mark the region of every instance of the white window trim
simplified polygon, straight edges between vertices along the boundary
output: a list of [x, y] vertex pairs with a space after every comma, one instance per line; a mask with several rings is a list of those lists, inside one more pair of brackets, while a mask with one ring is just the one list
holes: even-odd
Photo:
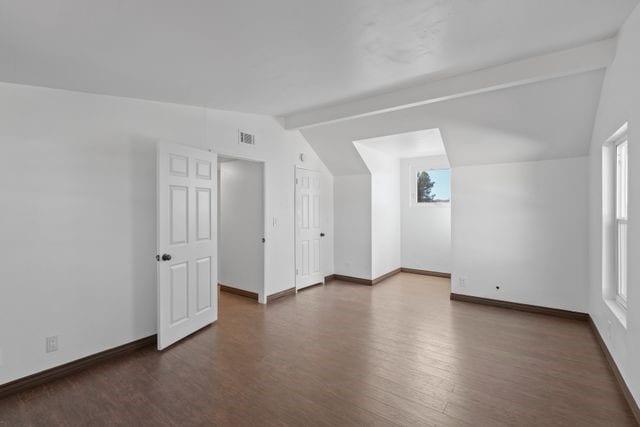
[[[615, 238], [616, 272], [616, 301], [625, 311], [627, 307], [628, 281], [628, 235], [627, 238], [627, 247], [624, 248], [626, 259], [626, 271], [622, 272], [621, 267], [620, 256], [621, 252], [620, 247], [620, 230], [623, 225], [626, 227], [628, 223], [628, 139], [625, 131], [614, 143], [615, 156], [614, 157], [615, 162], [616, 186], [614, 193], [615, 197], [615, 230], [614, 234]], [[626, 156], [624, 189], [625, 193], [625, 211], [623, 216], [620, 212], [621, 207], [620, 200], [620, 190], [618, 148], [624, 144], [626, 146], [627, 152]], [[624, 295], [621, 291], [623, 273], [627, 283], [625, 285], [626, 289]]]
[[[429, 168], [421, 167], [413, 165], [409, 168], [410, 170], [410, 183], [411, 187], [410, 196], [410, 207], [423, 208], [448, 208], [450, 207], [452, 195], [450, 193], [450, 200], [447, 202], [423, 202], [419, 203], [417, 200], [417, 172], [426, 171], [428, 172], [431, 171], [451, 170], [451, 168], [443, 167], [433, 167]], [[451, 172], [450, 173], [450, 180], [451, 178]]]
[[614, 299], [604, 299], [605, 303], [611, 312], [614, 316], [620, 323], [625, 330], [627, 327], [626, 314], [626, 310]]
[[[603, 241], [603, 245], [610, 246], [614, 256], [612, 261], [615, 263], [612, 267], [613, 277], [609, 279], [605, 279], [605, 287], [611, 290], [607, 292], [603, 292], [603, 296], [606, 304], [614, 315], [626, 329], [626, 316], [627, 300], [620, 293], [619, 244], [618, 246], [620, 224], [628, 224], [628, 211], [625, 217], [619, 217], [618, 170], [618, 158], [617, 147], [623, 143], [627, 143], [627, 174], [626, 178], [627, 192], [627, 211], [628, 209], [628, 148], [629, 144], [628, 135], [628, 123], [624, 123], [603, 145], [604, 148], [610, 150], [609, 162], [607, 167], [613, 169], [609, 172], [613, 175], [610, 189], [611, 193], [611, 197], [606, 203], [612, 203], [612, 222], [604, 226], [611, 227], [611, 238], [607, 241]], [[628, 275], [628, 245], [627, 247], [627, 273]], [[626, 293], [628, 294], [628, 280]]]

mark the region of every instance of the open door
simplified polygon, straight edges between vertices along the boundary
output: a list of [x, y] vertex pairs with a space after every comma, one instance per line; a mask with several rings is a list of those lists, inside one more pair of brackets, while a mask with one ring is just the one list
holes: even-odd
[[301, 289], [324, 281], [320, 266], [321, 254], [321, 245], [320, 238], [325, 235], [321, 232], [320, 217], [320, 174], [315, 171], [300, 168], [296, 168], [295, 187], [295, 215], [296, 219], [295, 236], [296, 280], [296, 288]]
[[157, 209], [158, 277], [157, 291], [158, 333], [158, 349], [163, 349], [203, 327], [217, 320], [217, 238], [216, 234], [217, 196], [217, 161], [216, 154], [194, 148], [173, 144], [159, 143], [157, 155], [157, 195], [158, 205]]

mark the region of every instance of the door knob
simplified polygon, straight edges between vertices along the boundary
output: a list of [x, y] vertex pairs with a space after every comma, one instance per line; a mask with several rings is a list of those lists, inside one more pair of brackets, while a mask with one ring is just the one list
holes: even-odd
[[325, 235], [325, 233], [320, 233], [320, 237], [324, 237]]
[[162, 260], [164, 261], [168, 261], [172, 259], [171, 255], [169, 254], [163, 254], [162, 256]]

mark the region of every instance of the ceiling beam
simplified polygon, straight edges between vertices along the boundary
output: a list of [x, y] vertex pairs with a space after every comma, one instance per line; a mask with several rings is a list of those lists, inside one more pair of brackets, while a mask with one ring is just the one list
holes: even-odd
[[578, 47], [525, 59], [415, 86], [325, 107], [291, 114], [283, 118], [285, 129], [301, 129], [328, 123], [404, 109], [476, 94], [582, 73], [607, 67], [615, 57], [616, 39], [612, 38]]

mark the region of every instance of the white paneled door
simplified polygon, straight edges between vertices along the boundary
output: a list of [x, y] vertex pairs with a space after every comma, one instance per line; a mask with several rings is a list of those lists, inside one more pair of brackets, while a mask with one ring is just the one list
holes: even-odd
[[163, 349], [203, 327], [217, 320], [217, 238], [216, 233], [217, 193], [217, 154], [180, 145], [160, 143], [158, 147], [157, 191], [158, 209], [157, 215], [158, 271], [158, 349]]
[[320, 268], [321, 252], [321, 239], [323, 235], [320, 224], [320, 195], [321, 189], [319, 172], [300, 168], [296, 168], [295, 212], [296, 216], [295, 242], [296, 262], [296, 288], [300, 289], [314, 284], [321, 283], [324, 279]]

